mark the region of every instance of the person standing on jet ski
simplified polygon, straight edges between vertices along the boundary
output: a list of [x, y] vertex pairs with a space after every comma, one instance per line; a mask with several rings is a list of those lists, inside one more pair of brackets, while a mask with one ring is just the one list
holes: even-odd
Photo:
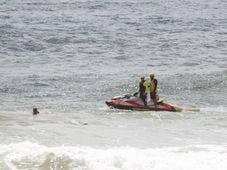
[[156, 96], [157, 92], [157, 86], [158, 82], [157, 79], [154, 78], [154, 74], [152, 72], [150, 75], [150, 81], [148, 87], [149, 85], [150, 96], [151, 100], [153, 100], [155, 107], [157, 104]]
[[144, 103], [144, 106], [147, 107], [147, 100], [146, 102], [148, 91], [148, 85], [147, 81], [146, 81], [144, 76], [141, 76], [141, 80], [139, 84], [139, 93], [140, 97]]

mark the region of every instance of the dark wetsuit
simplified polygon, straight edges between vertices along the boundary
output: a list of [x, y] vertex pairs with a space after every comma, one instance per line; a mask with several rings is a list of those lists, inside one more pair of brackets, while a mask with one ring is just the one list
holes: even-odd
[[144, 80], [140, 82], [139, 85], [139, 89], [140, 97], [144, 103], [144, 106], [147, 106], [147, 100], [146, 102], [147, 94], [144, 92], [146, 91], [146, 87], [144, 85], [145, 80]]

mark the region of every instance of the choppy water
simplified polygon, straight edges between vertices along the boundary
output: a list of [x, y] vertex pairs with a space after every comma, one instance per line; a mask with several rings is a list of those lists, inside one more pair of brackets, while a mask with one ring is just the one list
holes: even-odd
[[[193, 169], [222, 170], [227, 168], [227, 50], [227, 25], [226, 2], [222, 0], [207, 1], [203, 0], [174, 0], [170, 1], [158, 0], [119, 0], [115, 1], [103, 0], [6, 0], [0, 0], [0, 140], [0, 170], [9, 170], [13, 169], [22, 170], [34, 169], [45, 170], [49, 169], [80, 170], [143, 170], [180, 169], [189, 170]], [[182, 112], [178, 113], [162, 112], [138, 112], [111, 110], [105, 106], [105, 101], [111, 97], [125, 93], [131, 93], [136, 92], [140, 74], [147, 75], [154, 71], [159, 82], [159, 94], [168, 102], [181, 106], [202, 108], [200, 112]], [[41, 114], [37, 116], [32, 116], [32, 107], [38, 107]]]

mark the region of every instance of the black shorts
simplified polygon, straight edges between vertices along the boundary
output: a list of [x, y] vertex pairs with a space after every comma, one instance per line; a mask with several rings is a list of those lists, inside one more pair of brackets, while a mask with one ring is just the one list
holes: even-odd
[[150, 95], [151, 100], [152, 99], [156, 99], [156, 92], [151, 92]]

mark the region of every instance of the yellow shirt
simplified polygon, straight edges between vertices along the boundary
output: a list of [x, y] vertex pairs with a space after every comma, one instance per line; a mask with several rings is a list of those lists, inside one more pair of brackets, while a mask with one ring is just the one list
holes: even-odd
[[146, 80], [143, 84], [143, 85], [145, 88], [145, 94], [147, 94], [149, 90], [148, 86], [148, 82]]
[[149, 88], [150, 92], [154, 92], [155, 88], [154, 80], [153, 80], [149, 82]]

